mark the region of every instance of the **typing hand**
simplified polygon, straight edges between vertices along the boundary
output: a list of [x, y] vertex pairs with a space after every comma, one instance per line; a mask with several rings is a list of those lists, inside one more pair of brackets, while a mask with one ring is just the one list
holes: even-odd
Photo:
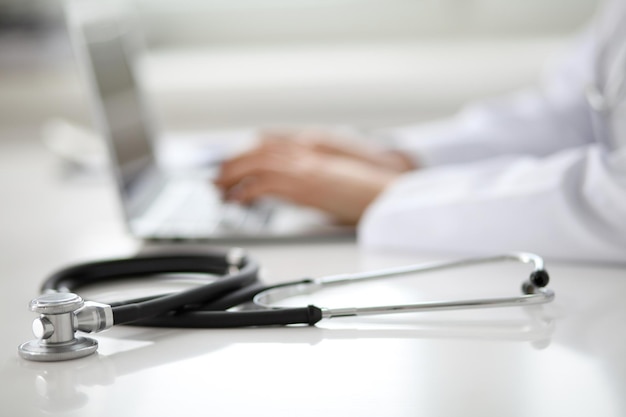
[[291, 140], [265, 140], [256, 148], [223, 163], [215, 184], [222, 189], [227, 200], [248, 204], [263, 196], [277, 196], [302, 205], [318, 208], [331, 214], [339, 221], [346, 224], [356, 224], [367, 207], [399, 173], [388, 168], [377, 166], [359, 159], [335, 153], [323, 151], [309, 144]]
[[314, 129], [268, 129], [261, 132], [261, 143], [266, 144], [274, 142], [289, 142], [301, 145], [317, 152], [329, 155], [344, 157], [397, 172], [406, 172], [415, 168], [412, 161], [405, 155], [399, 152], [385, 149], [350, 135], [332, 130]]

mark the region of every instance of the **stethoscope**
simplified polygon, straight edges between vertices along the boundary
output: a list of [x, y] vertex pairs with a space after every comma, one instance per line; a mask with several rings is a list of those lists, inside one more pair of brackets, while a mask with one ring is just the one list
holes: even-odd
[[[520, 252], [488, 257], [483, 257], [409, 265], [367, 272], [336, 275], [310, 279], [303, 279], [266, 287], [259, 280], [259, 265], [240, 249], [235, 248], [224, 252], [211, 252], [200, 254], [177, 254], [154, 256], [144, 256], [80, 264], [58, 271], [47, 279], [42, 286], [42, 295], [30, 301], [30, 310], [40, 315], [33, 321], [33, 332], [37, 339], [19, 345], [18, 352], [22, 358], [34, 361], [59, 361], [80, 358], [95, 353], [99, 344], [92, 338], [75, 336], [76, 331], [89, 333], [102, 331], [115, 325], [126, 324], [161, 327], [198, 328], [220, 328], [301, 324], [313, 325], [324, 318], [474, 308], [522, 306], [546, 303], [553, 300], [554, 292], [546, 287], [549, 281], [542, 258], [535, 254]], [[532, 265], [533, 269], [528, 279], [522, 283], [522, 294], [516, 297], [426, 302], [410, 304], [348, 308], [328, 308], [311, 305], [300, 307], [278, 307], [275, 303], [297, 295], [310, 294], [323, 288], [413, 273], [420, 273], [502, 261], [514, 261]], [[108, 304], [84, 300], [73, 292], [83, 287], [99, 283], [177, 273], [206, 274], [210, 279], [208, 283], [175, 293], [156, 295]]]

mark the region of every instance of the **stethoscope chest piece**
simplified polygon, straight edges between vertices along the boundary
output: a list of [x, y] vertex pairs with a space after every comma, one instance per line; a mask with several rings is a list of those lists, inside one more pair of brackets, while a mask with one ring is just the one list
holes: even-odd
[[75, 293], [55, 293], [45, 294], [31, 301], [30, 306], [31, 311], [41, 314], [33, 322], [33, 332], [38, 339], [23, 343], [18, 349], [19, 354], [22, 358], [33, 361], [58, 361], [76, 359], [90, 355], [97, 350], [98, 344], [96, 340], [85, 337], [75, 337], [75, 332], [77, 319], [75, 313], [84, 307], [84, 300]]

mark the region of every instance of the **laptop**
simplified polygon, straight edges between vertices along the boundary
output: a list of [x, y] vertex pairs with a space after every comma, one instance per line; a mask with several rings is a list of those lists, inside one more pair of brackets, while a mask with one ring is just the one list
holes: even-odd
[[136, 65], [141, 47], [140, 40], [129, 14], [112, 7], [108, 9], [97, 8], [77, 9], [70, 5], [67, 10], [68, 26], [79, 66], [88, 85], [97, 127], [102, 137], [106, 140], [126, 223], [131, 234], [145, 240], [254, 240], [350, 236], [355, 233], [352, 228], [333, 225], [329, 218], [321, 212], [289, 204], [273, 199], [265, 199], [250, 207], [222, 201], [220, 193], [211, 182], [211, 176], [216, 174], [218, 168], [213, 164], [229, 152], [229, 138], [225, 137], [221, 146], [206, 147], [206, 164], [200, 169], [166, 169], [155, 148], [157, 142], [146, 101], [136, 76]]

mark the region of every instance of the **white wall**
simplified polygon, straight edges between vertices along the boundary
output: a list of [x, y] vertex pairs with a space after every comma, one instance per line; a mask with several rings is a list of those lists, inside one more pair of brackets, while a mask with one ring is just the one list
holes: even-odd
[[[590, 16], [598, 0], [177, 0], [124, 0], [135, 6], [149, 46], [142, 72], [162, 125], [169, 129], [193, 129], [207, 127], [231, 127], [278, 123], [354, 123], [364, 126], [376, 126], [437, 117], [451, 113], [468, 100], [502, 93], [537, 81], [545, 60], [555, 54]], [[19, 35], [0, 33], [0, 127], [22, 124], [41, 124], [49, 117], [63, 117], [86, 124], [90, 123], [87, 98], [68, 48], [59, 45], [68, 40], [61, 36], [54, 42], [49, 35], [22, 42]], [[61, 0], [0, 0], [0, 10], [14, 10], [52, 21], [58, 19]], [[22, 44], [35, 59], [20, 61]]]
[[139, 0], [135, 3], [145, 18], [145, 27], [153, 40], [162, 44], [219, 43], [248, 43], [356, 42], [379, 40], [397, 40], [468, 36], [532, 36], [561, 34], [572, 30], [590, 17], [597, 0], [342, 0], [195, 0], [169, 1]]
[[146, 80], [165, 128], [198, 128], [204, 125], [220, 127], [283, 123], [335, 123], [374, 127], [431, 119], [451, 114], [466, 102], [511, 91], [537, 82], [546, 61], [560, 52], [570, 38], [591, 16], [596, 6], [596, 0], [326, 0], [302, 0], [184, 1], [176, 3], [144, 0], [136, 3], [151, 51], [144, 67]]

